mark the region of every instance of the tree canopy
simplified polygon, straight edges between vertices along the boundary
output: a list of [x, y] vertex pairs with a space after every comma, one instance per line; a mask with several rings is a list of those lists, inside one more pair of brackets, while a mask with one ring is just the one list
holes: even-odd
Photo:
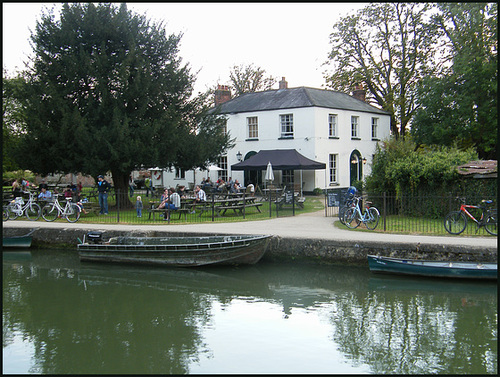
[[130, 12], [125, 4], [65, 3], [58, 19], [51, 13], [42, 14], [31, 37], [35, 55], [31, 71], [26, 72], [26, 86], [22, 98], [25, 116], [25, 128], [15, 155], [22, 160], [24, 166], [38, 173], [73, 172], [95, 175], [111, 171], [115, 187], [126, 189], [130, 172], [136, 168], [157, 166], [191, 168], [215, 161], [230, 145], [229, 135], [224, 133], [224, 118], [207, 113], [204, 97], [191, 99], [194, 77], [178, 56], [178, 47], [182, 34], [167, 35], [162, 23], [152, 23], [144, 16]]
[[420, 79], [439, 68], [433, 58], [436, 51], [432, 47], [435, 43], [434, 35], [430, 31], [427, 20], [430, 5], [425, 3], [373, 3], [354, 14], [343, 18], [333, 26], [334, 31], [330, 36], [331, 50], [328, 63], [333, 66], [334, 72], [325, 75], [327, 85], [337, 90], [349, 92], [358, 84], [363, 84], [368, 92], [368, 98], [385, 110], [391, 113], [391, 132], [395, 137], [404, 136], [408, 125], [416, 109], [416, 86]]
[[276, 82], [276, 78], [271, 76], [265, 77], [266, 71], [259, 67], [255, 67], [253, 64], [245, 65], [233, 66], [230, 72], [230, 79], [232, 88], [235, 90], [235, 96], [250, 92], [270, 90]]
[[438, 5], [440, 12], [432, 17], [437, 30], [447, 41], [448, 60], [452, 63], [445, 75], [426, 77], [419, 85], [418, 95], [419, 109], [416, 114], [412, 126], [412, 135], [418, 144], [430, 144], [451, 145], [455, 143], [463, 148], [475, 147], [481, 158], [494, 159], [497, 155], [497, 82], [498, 78], [497, 43], [497, 3], [444, 3]]

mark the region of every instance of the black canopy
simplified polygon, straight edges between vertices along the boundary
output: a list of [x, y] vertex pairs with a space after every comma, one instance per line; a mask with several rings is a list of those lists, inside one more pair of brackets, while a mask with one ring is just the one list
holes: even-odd
[[294, 149], [277, 149], [275, 150], [262, 150], [248, 159], [239, 163], [230, 166], [232, 170], [266, 170], [268, 163], [271, 162], [273, 170], [311, 170], [324, 169], [326, 168], [326, 164], [314, 161], [302, 155]]

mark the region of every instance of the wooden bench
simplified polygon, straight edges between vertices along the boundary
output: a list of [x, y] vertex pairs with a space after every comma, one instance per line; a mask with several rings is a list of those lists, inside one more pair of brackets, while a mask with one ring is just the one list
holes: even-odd
[[[180, 220], [181, 219], [181, 215], [184, 214], [185, 218], [186, 221], [187, 219], [187, 214], [191, 211], [189, 208], [185, 207], [186, 208], [181, 208], [173, 210], [174, 209], [169, 210], [171, 214], [178, 213], [179, 215], [178, 219]], [[149, 219], [153, 218], [153, 221], [155, 221], [155, 217], [156, 213], [164, 213], [168, 211], [168, 210], [163, 208], [161, 209], [155, 208], [151, 208], [146, 210], [149, 212]]]
[[223, 216], [226, 212], [226, 211], [232, 209], [236, 213], [238, 210], [241, 215], [243, 215], [243, 209], [245, 208], [256, 207], [260, 214], [261, 211], [259, 207], [263, 205], [263, 203], [248, 203], [246, 204], [241, 204], [225, 206], [215, 206], [214, 209], [216, 212], [217, 216], [221, 216], [221, 211]]

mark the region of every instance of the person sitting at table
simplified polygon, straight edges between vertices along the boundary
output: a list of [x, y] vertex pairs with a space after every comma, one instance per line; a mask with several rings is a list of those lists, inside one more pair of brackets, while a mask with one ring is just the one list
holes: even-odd
[[38, 195], [38, 199], [46, 201], [51, 199], [52, 197], [52, 196], [51, 192], [46, 189], [48, 188], [42, 187], [40, 194]]
[[231, 193], [239, 193], [241, 188], [241, 186], [237, 179], [234, 182], [234, 183], [231, 189]]
[[180, 198], [186, 198], [187, 194], [186, 196], [185, 186], [181, 185], [177, 187], [177, 193], [179, 194]]
[[255, 185], [254, 187], [253, 183], [249, 182], [248, 186], [247, 187], [247, 191], [248, 189], [247, 193], [249, 191], [251, 196], [253, 197], [255, 194]]
[[[202, 202], [206, 202], [206, 194], [203, 189], [201, 189], [200, 185], [196, 185], [195, 190], [195, 198], [193, 202], [193, 204], [202, 203]], [[194, 210], [190, 213], [193, 214], [195, 213], [195, 210]]]
[[165, 205], [165, 209], [166, 207], [167, 211], [165, 211], [164, 220], [169, 220], [169, 212], [172, 210], [176, 210], [180, 208], [181, 206], [181, 200], [179, 195], [172, 186], [169, 190], [169, 195], [167, 203]]
[[168, 202], [169, 196], [169, 192], [168, 188], [165, 188], [164, 192], [165, 193], [161, 195], [160, 199], [160, 203], [158, 207], [158, 209], [163, 209]]
[[65, 192], [64, 190], [64, 195], [65, 199], [71, 199], [73, 195], [73, 192], [70, 185], [67, 185], [66, 188]]

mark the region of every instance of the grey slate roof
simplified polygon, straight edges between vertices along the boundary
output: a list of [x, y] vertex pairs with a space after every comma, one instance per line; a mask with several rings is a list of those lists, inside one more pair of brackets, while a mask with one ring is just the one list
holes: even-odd
[[249, 93], [243, 94], [220, 105], [220, 112], [224, 114], [273, 110], [310, 107], [318, 107], [342, 110], [348, 110], [366, 112], [389, 115], [389, 113], [344, 93], [330, 90], [317, 89], [305, 87], [298, 87], [296, 88], [291, 88]]

